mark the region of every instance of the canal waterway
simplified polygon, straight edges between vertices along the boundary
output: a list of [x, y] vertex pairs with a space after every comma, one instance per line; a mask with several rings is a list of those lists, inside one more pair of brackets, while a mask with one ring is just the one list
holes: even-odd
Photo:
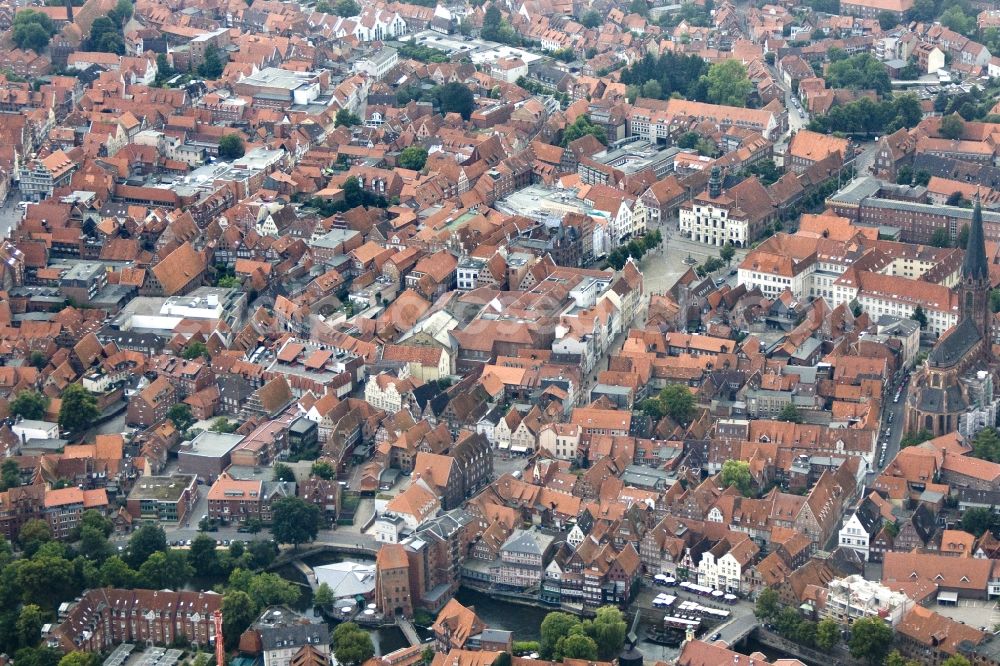
[[[481, 592], [462, 587], [454, 597], [463, 605], [474, 607], [477, 615], [492, 629], [511, 631], [516, 641], [539, 641], [541, 624], [550, 609], [515, 603], [495, 598]], [[408, 645], [402, 631], [393, 626], [370, 630], [377, 655], [383, 655]], [[642, 638], [638, 646], [647, 664], [658, 661], [671, 662], [679, 656], [679, 649], [652, 643], [644, 638], [647, 627], [641, 623], [638, 634]], [[741, 651], [748, 653], [760, 651], [772, 659], [792, 657], [751, 640]], [[312, 590], [302, 585], [302, 594], [295, 606], [296, 610], [306, 612], [312, 610]], [[304, 583], [305, 579], [299, 571], [290, 565], [277, 570], [280, 575], [295, 582]], [[328, 555], [320, 555], [307, 558], [306, 563], [313, 566], [341, 561], [343, 559]], [[634, 615], [630, 611], [627, 616], [629, 623]]]

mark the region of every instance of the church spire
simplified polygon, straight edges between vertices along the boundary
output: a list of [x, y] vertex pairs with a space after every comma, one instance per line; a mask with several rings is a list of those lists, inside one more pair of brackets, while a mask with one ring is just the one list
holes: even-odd
[[975, 280], [987, 280], [989, 272], [985, 246], [980, 196], [977, 191], [962, 271], [962, 277], [964, 281]]

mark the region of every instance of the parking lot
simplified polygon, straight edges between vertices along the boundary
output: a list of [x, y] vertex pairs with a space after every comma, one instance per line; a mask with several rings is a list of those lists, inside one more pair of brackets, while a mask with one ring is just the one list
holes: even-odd
[[995, 626], [1000, 625], [1000, 611], [995, 601], [960, 599], [955, 606], [940, 604], [931, 607], [935, 612], [951, 619], [992, 633]]

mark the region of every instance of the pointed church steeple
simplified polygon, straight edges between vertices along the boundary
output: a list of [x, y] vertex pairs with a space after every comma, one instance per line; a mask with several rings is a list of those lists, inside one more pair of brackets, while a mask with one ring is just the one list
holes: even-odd
[[985, 246], [982, 216], [981, 203], [978, 192], [977, 192], [962, 271], [962, 277], [965, 282], [972, 280], [988, 280], [989, 272]]
[[991, 358], [992, 320], [992, 313], [989, 307], [989, 292], [990, 288], [989, 267], [985, 246], [981, 202], [977, 192], [962, 271], [960, 290], [960, 300], [961, 314], [960, 321], [969, 320], [974, 323], [981, 340], [985, 341], [984, 352], [986, 358]]

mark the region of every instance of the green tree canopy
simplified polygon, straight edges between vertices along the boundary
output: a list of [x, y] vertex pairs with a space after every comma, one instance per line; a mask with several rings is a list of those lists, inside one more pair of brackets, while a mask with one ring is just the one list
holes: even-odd
[[327, 608], [334, 602], [333, 592], [328, 584], [324, 582], [319, 585], [313, 599], [313, 602], [316, 607]]
[[913, 313], [910, 318], [915, 321], [919, 323], [921, 329], [925, 329], [928, 323], [928, 320], [922, 307], [919, 303], [915, 308]]
[[933, 434], [927, 430], [921, 429], [921, 430], [904, 435], [900, 442], [900, 448], [904, 448], [922, 443], [933, 438]]
[[943, 228], [939, 228], [934, 231], [930, 240], [930, 244], [936, 247], [944, 248], [949, 247], [951, 243], [951, 239], [947, 229]]
[[601, 14], [595, 10], [591, 9], [583, 14], [580, 19], [580, 23], [587, 28], [595, 28], [601, 25], [603, 21]]
[[186, 430], [195, 423], [195, 419], [192, 413], [191, 407], [185, 403], [176, 403], [170, 407], [167, 414], [167, 418], [171, 421], [178, 430], [182, 432]]
[[976, 31], [976, 17], [967, 15], [958, 4], [953, 4], [940, 15], [939, 20], [941, 24], [960, 34], [968, 36], [973, 36]]
[[846, 104], [834, 106], [826, 115], [815, 117], [809, 122], [809, 129], [822, 133], [841, 132], [848, 133], [887, 134], [902, 128], [914, 127], [922, 118], [919, 102], [913, 94], [900, 94], [877, 101], [864, 97]]
[[651, 79], [642, 85], [640, 93], [642, 97], [653, 99], [660, 99], [662, 95], [662, 89], [659, 82], [655, 79]]
[[110, 537], [114, 529], [113, 522], [96, 510], [91, 509], [86, 511], [82, 514], [80, 523], [81, 527], [91, 527], [99, 531], [106, 537]]
[[776, 420], [795, 423], [801, 423], [803, 419], [800, 410], [791, 402], [784, 406], [778, 415]]
[[665, 414], [669, 416], [675, 421], [683, 425], [687, 425], [695, 415], [695, 403], [694, 396], [688, 387], [680, 384], [669, 384], [661, 390], [658, 397], [663, 406]]
[[15, 663], [19, 666], [58, 666], [59, 662], [63, 655], [62, 652], [57, 649], [42, 645], [38, 647], [25, 647], [18, 650], [14, 656]]
[[258, 616], [258, 609], [248, 594], [240, 590], [228, 590], [223, 597], [222, 603], [223, 621], [223, 633], [227, 650], [234, 649], [238, 644], [241, 635]]
[[469, 120], [475, 107], [475, 99], [471, 90], [461, 82], [453, 81], [435, 88], [434, 96], [442, 113], [459, 113], [464, 120]]
[[80, 527], [80, 541], [79, 550], [80, 554], [87, 558], [96, 562], [101, 562], [112, 554], [113, 550], [111, 545], [108, 540], [106, 534], [100, 529], [91, 525], [85, 525]]
[[940, 133], [945, 138], [954, 140], [961, 138], [964, 130], [964, 122], [959, 114], [952, 114], [942, 118], [940, 126]]
[[[666, 99], [677, 93], [685, 98], [706, 102], [707, 92], [707, 80], [705, 76], [709, 70], [708, 62], [698, 56], [671, 51], [667, 51], [657, 56], [648, 54], [621, 71], [620, 78], [622, 84], [641, 87], [649, 81], [654, 79], [659, 85], [659, 99]], [[681, 13], [688, 12], [698, 13], [702, 9], [690, 3], [683, 5]], [[689, 24], [696, 23], [700, 21], [687, 20]], [[704, 18], [708, 19], [707, 13]]]
[[79, 384], [71, 384], [63, 390], [58, 420], [61, 429], [76, 433], [86, 430], [100, 415], [97, 405], [97, 400], [89, 391]]
[[108, 13], [108, 17], [114, 22], [120, 26], [123, 26], [132, 17], [134, 9], [132, 2], [129, 0], [118, 0], [114, 9], [113, 9]]
[[75, 596], [81, 591], [81, 586], [72, 563], [63, 557], [44, 555], [37, 553], [33, 558], [17, 562], [17, 584], [21, 591], [23, 603], [35, 603], [47, 610], [54, 610], [60, 603]]
[[230, 589], [245, 591], [259, 609], [273, 605], [290, 605], [295, 603], [300, 595], [298, 588], [292, 583], [273, 573], [256, 573], [243, 569], [238, 568], [231, 573], [228, 581]]
[[707, 76], [707, 87], [708, 99], [711, 103], [739, 107], [746, 107], [749, 96], [754, 89], [752, 82], [748, 78], [746, 69], [739, 60], [727, 59], [710, 66]]
[[318, 534], [320, 522], [320, 511], [318, 507], [297, 497], [285, 497], [274, 502], [272, 506], [272, 532], [276, 540], [280, 543], [290, 543], [296, 547], [300, 544], [315, 539]]
[[51, 615], [35, 604], [29, 603], [22, 606], [18, 615], [15, 626], [19, 644], [26, 647], [34, 647], [39, 643], [41, 636], [41, 629], [48, 620]]
[[143, 585], [151, 589], [176, 589], [182, 587], [194, 574], [194, 570], [188, 562], [186, 552], [179, 549], [153, 552], [146, 561], [140, 566], [138, 573]]
[[579, 138], [589, 134], [594, 136], [601, 144], [607, 145], [607, 140], [606, 131], [599, 125], [591, 123], [589, 116], [585, 114], [580, 116], [570, 125], [565, 128], [562, 141], [563, 147]]
[[336, 0], [336, 2], [332, 5], [333, 13], [339, 16], [347, 18], [357, 16], [360, 14], [360, 8], [358, 4], [355, 0]]
[[764, 588], [758, 595], [755, 606], [755, 614], [758, 618], [766, 620], [774, 618], [779, 611], [779, 599], [778, 594], [773, 588]]
[[678, 147], [686, 150], [690, 150], [695, 148], [701, 138], [700, 135], [692, 131], [688, 131], [680, 136], [677, 142]]
[[849, 644], [851, 655], [857, 659], [864, 659], [874, 666], [881, 663], [892, 646], [893, 633], [891, 628], [879, 618], [866, 618], [856, 619], [851, 628], [851, 636]]
[[176, 73], [166, 54], [161, 53], [157, 55], [156, 63], [157, 65], [157, 73], [156, 80], [158, 85], [173, 77]]
[[598, 650], [595, 641], [587, 635], [580, 633], [573, 633], [560, 639], [556, 650], [560, 658], [581, 659], [589, 661], [596, 661], [598, 654]]
[[5, 491], [11, 488], [19, 487], [21, 484], [21, 479], [20, 466], [16, 460], [8, 458], [0, 466], [0, 491]]
[[841, 635], [839, 626], [836, 621], [827, 618], [820, 621], [816, 628], [816, 638], [815, 642], [817, 647], [824, 652], [828, 652], [839, 643]]
[[828, 84], [832, 88], [873, 89], [880, 94], [888, 94], [891, 90], [891, 81], [884, 63], [878, 60], [869, 53], [863, 53], [841, 60], [830, 63], [825, 73], [825, 78]]
[[513, 29], [509, 23], [502, 15], [496, 5], [491, 3], [485, 11], [482, 28], [480, 34], [483, 39], [500, 43], [518, 46], [522, 44], [521, 38]]
[[576, 616], [560, 611], [547, 613], [540, 626], [541, 644], [540, 655], [542, 659], [549, 660], [553, 659], [559, 641], [569, 635], [570, 631], [581, 623]]
[[219, 142], [219, 156], [224, 159], [237, 159], [241, 157], [245, 154], [245, 145], [241, 135], [234, 133], [230, 133], [222, 136]]
[[731, 242], [727, 241], [720, 249], [719, 254], [721, 259], [726, 262], [728, 266], [735, 255], [735, 249]]
[[[200, 341], [195, 341], [189, 343], [184, 349], [181, 355], [185, 360], [192, 360], [200, 358], [207, 358], [209, 355], [208, 349], [205, 343]], [[228, 141], [227, 137], [234, 136], [239, 140], [239, 135], [225, 135], [220, 141], [220, 157], [222, 153], [224, 142]]]
[[317, 461], [312, 465], [311, 472], [312, 475], [326, 480], [332, 480], [336, 475], [336, 471], [332, 465], [325, 461]]
[[353, 623], [346, 622], [337, 626], [333, 633], [332, 642], [334, 655], [337, 661], [345, 666], [359, 666], [374, 655], [374, 647], [368, 633]]
[[723, 487], [727, 488], [734, 485], [744, 498], [752, 496], [752, 477], [750, 473], [749, 463], [741, 460], [726, 460], [723, 465], [720, 478]]
[[97, 666], [99, 662], [96, 654], [79, 651], [74, 651], [67, 654], [59, 661], [58, 666]]
[[51, 529], [46, 521], [39, 519], [28, 519], [21, 527], [18, 533], [18, 541], [22, 550], [27, 557], [32, 557], [42, 545], [51, 541], [52, 537]]
[[25, 389], [17, 392], [14, 399], [10, 404], [10, 412], [15, 417], [19, 416], [25, 419], [32, 420], [42, 420], [49, 403], [48, 397], [37, 391]]
[[350, 127], [362, 124], [361, 123], [361, 119], [355, 114], [344, 108], [338, 110], [335, 119], [335, 126], [337, 127], [344, 126]]
[[48, 358], [45, 353], [37, 350], [31, 352], [29, 359], [30, 365], [40, 370], [44, 369], [48, 363]]
[[273, 480], [287, 482], [295, 482], [296, 478], [294, 472], [291, 467], [283, 463], [276, 463], [273, 467]]
[[196, 576], [207, 578], [218, 574], [220, 566], [216, 542], [214, 538], [202, 533], [197, 535], [192, 541], [187, 553], [188, 561]]
[[[958, 230], [958, 242], [955, 246], [964, 250], [965, 246], [969, 244], [969, 225], [967, 223], [962, 225], [962, 228]], [[956, 206], [962, 203], [962, 193], [958, 192], [959, 201], [947, 204], [950, 206]], [[949, 200], [952, 198], [949, 195]]]
[[397, 161], [399, 167], [412, 170], [418, 171], [423, 168], [428, 156], [427, 150], [420, 146], [410, 146], [402, 150]]
[[884, 666], [921, 666], [920, 662], [906, 658], [897, 650], [892, 650], [886, 657], [884, 664]]
[[40, 54], [48, 45], [52, 35], [56, 32], [54, 24], [46, 14], [29, 9], [24, 9], [17, 12], [12, 28], [12, 40], [18, 48], [31, 50]]
[[614, 606], [605, 606], [597, 609], [594, 619], [584, 624], [584, 628], [587, 635], [592, 638], [597, 648], [598, 658], [603, 661], [610, 661], [619, 655], [623, 647], [628, 628], [622, 613], [620, 609]]
[[96, 18], [92, 23], [88, 42], [90, 50], [120, 54], [124, 54], [125, 46], [121, 23], [116, 21], [111, 15]]
[[128, 549], [128, 563], [134, 568], [140, 567], [154, 552], [167, 550], [167, 543], [165, 533], [161, 526], [151, 523], [143, 523], [130, 537]]
[[817, 624], [810, 620], [802, 619], [795, 628], [792, 633], [793, 640], [798, 643], [807, 647], [812, 647], [816, 644], [817, 628]]
[[202, 77], [209, 80], [214, 80], [219, 78], [225, 70], [225, 63], [222, 55], [217, 47], [213, 45], [209, 45], [205, 50], [202, 62], [197, 66], [197, 73]]
[[961, 518], [961, 526], [964, 531], [972, 534], [977, 538], [981, 536], [988, 530], [994, 527], [997, 522], [996, 516], [989, 508], [979, 507], [973, 507], [965, 510]]
[[985, 428], [975, 435], [972, 444], [972, 453], [975, 457], [994, 462], [1000, 462], [1000, 436], [995, 428]]
[[223, 433], [227, 433], [227, 434], [235, 432], [239, 427], [239, 422], [231, 421], [225, 417], [220, 417], [215, 419], [210, 427], [211, 432]]
[[104, 586], [129, 589], [135, 587], [138, 581], [138, 575], [136, 571], [130, 567], [126, 562], [116, 555], [106, 559], [100, 567], [99, 573], [101, 582]]
[[971, 666], [970, 662], [967, 658], [960, 654], [956, 654], [950, 656], [942, 662], [941, 661], [941, 666]]
[[629, 7], [629, 12], [637, 14], [644, 17], [648, 17], [649, 13], [649, 6], [646, 0], [631, 0]]
[[784, 636], [793, 640], [799, 625], [803, 619], [795, 609], [787, 606], [779, 611], [774, 619], [774, 625], [778, 632]]

